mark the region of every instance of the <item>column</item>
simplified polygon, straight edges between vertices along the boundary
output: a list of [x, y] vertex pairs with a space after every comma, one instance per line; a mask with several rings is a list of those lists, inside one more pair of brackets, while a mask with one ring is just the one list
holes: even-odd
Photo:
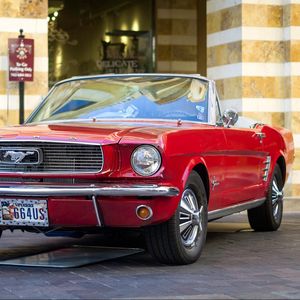
[[47, 37], [48, 27], [47, 19], [48, 13], [48, 0], [1, 0], [0, 3], [0, 126], [7, 125], [18, 124], [19, 107], [18, 88], [18, 83], [8, 81], [8, 39], [18, 37], [19, 33], [19, 29], [23, 29], [26, 38], [33, 38], [35, 45], [35, 57], [34, 64], [35, 68], [34, 77], [34, 82], [25, 82], [25, 116], [28, 116], [31, 111], [40, 102], [42, 95], [46, 94], [48, 90], [48, 35]]
[[293, 131], [294, 143], [296, 150], [296, 157], [293, 166], [293, 170], [291, 178], [289, 181], [292, 186], [291, 192], [292, 196], [300, 196], [300, 1], [296, 0], [286, 0], [284, 3], [284, 20], [286, 55], [286, 72], [288, 76], [287, 80], [286, 89], [288, 89], [289, 95], [287, 106], [286, 104], [285, 126]]
[[164, 73], [197, 73], [198, 68], [197, 63], [197, 11], [197, 0], [157, 0], [156, 3], [155, 13], [156, 43], [156, 71]]
[[[300, 105], [300, 32], [299, 28], [300, 22], [300, 0], [209, 0], [207, 6], [208, 50], [208, 76], [216, 81], [224, 109], [230, 107], [237, 109], [240, 114], [272, 125], [283, 126], [293, 130], [297, 154], [300, 154], [300, 119], [299, 115]], [[300, 193], [300, 160], [296, 157], [294, 169], [286, 188], [286, 195], [292, 196]]]

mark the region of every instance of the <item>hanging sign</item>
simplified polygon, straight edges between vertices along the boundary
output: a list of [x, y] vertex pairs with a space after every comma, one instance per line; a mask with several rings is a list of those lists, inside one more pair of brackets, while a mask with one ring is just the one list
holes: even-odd
[[16, 38], [14, 39], [8, 39], [9, 57], [9, 81], [33, 81], [34, 65], [34, 39]]

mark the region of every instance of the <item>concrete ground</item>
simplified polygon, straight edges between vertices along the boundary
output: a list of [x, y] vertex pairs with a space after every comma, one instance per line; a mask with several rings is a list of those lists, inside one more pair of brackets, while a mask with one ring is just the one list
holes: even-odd
[[[283, 223], [278, 232], [256, 233], [250, 230], [245, 213], [224, 218], [209, 224], [209, 231], [205, 248], [201, 257], [195, 264], [184, 266], [168, 266], [157, 263], [148, 253], [142, 253], [127, 257], [78, 268], [66, 269], [58, 269], [34, 267], [0, 266], [0, 299], [300, 299], [300, 210], [296, 211], [293, 207], [284, 214]], [[5, 230], [0, 241], [0, 258], [7, 258], [26, 253], [61, 247], [72, 244], [97, 245], [107, 244], [101, 236], [86, 236], [80, 240], [67, 238], [47, 238], [40, 234], [15, 232], [11, 233]], [[141, 240], [131, 240], [132, 246], [142, 246]]]

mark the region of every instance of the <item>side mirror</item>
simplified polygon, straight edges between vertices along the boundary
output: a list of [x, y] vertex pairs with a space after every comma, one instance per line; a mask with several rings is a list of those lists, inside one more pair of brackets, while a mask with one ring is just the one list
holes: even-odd
[[225, 127], [227, 127], [227, 128], [234, 125], [238, 120], [239, 117], [237, 111], [236, 111], [232, 109], [226, 109], [223, 114], [221, 119]]

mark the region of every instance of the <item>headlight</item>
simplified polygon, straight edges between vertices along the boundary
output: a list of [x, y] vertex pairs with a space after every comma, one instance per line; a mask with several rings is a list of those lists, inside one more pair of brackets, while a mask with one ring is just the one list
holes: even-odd
[[161, 157], [159, 152], [155, 147], [148, 145], [142, 145], [135, 149], [131, 157], [131, 163], [132, 167], [137, 174], [144, 176], [150, 176], [157, 172], [159, 169], [161, 165]]

